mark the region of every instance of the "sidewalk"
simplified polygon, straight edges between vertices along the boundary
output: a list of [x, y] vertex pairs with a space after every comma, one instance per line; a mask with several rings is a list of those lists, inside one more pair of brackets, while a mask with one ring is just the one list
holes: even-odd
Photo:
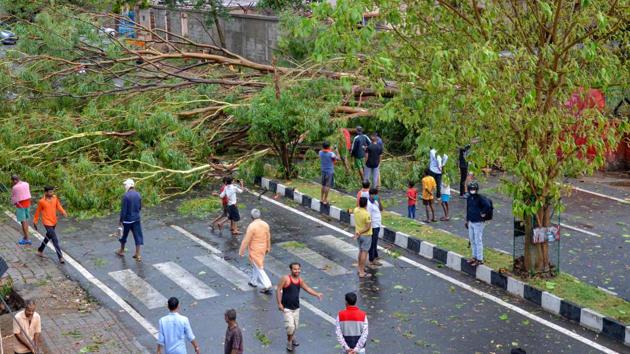
[[[41, 259], [34, 254], [40, 242], [35, 240], [33, 246], [18, 246], [17, 242], [22, 236], [17, 230], [18, 225], [3, 217], [0, 221], [0, 256], [4, 258], [9, 266], [8, 274], [12, 278], [15, 290], [22, 298], [35, 300], [42, 322], [42, 336], [45, 353], [57, 354], [64, 353], [109, 353], [113, 354], [130, 353], [149, 353], [133, 337], [130, 333], [111, 311], [94, 302], [76, 281], [69, 279], [61, 268], [70, 266], [58, 264], [54, 252], [48, 249], [44, 252], [49, 258]], [[4, 341], [13, 340], [12, 335]], [[5, 337], [9, 334], [2, 332]]]

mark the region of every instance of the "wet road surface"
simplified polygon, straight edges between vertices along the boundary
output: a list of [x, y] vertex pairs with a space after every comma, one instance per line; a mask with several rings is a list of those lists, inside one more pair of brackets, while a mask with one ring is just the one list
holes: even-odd
[[[392, 266], [378, 270], [371, 279], [359, 280], [352, 265], [353, 259], [347, 251], [323, 241], [334, 238], [351, 246], [356, 244], [343, 234], [244, 193], [241, 205], [243, 231], [249, 219], [247, 209], [259, 207], [272, 228], [272, 253], [267, 259], [266, 267], [275, 285], [280, 274], [288, 274], [288, 263], [299, 260], [303, 266], [302, 276], [313, 287], [326, 294], [322, 302], [303, 293], [301, 298], [321, 310], [319, 314], [302, 306], [300, 327], [296, 336], [302, 344], [295, 353], [340, 353], [334, 334], [334, 327], [329, 321], [343, 306], [343, 295], [349, 291], [357, 291], [360, 299], [358, 305], [367, 312], [370, 323], [368, 352], [391, 353], [503, 353], [518, 345], [532, 353], [590, 353], [598, 350], [571, 337], [453, 284], [399, 259], [385, 258]], [[239, 322], [244, 334], [246, 353], [283, 353], [286, 339], [281, 315], [276, 306], [274, 297], [238, 286], [250, 271], [246, 258], [240, 258], [237, 254], [239, 243], [224, 231], [223, 235], [212, 234], [207, 227], [207, 221], [180, 216], [176, 211], [176, 201], [156, 209], [145, 210], [143, 215], [145, 244], [143, 263], [136, 263], [131, 257], [131, 249], [123, 259], [113, 254], [118, 245], [114, 234], [117, 224], [117, 216], [75, 223], [65, 222], [58, 228], [63, 248], [91, 273], [118, 294], [142, 316], [156, 327], [158, 319], [167, 313], [164, 300], [172, 295], [180, 298], [182, 314], [188, 316], [204, 353], [221, 352], [225, 327], [223, 312], [229, 308], [237, 309]], [[582, 336], [619, 352], [628, 348], [553, 316], [493, 288], [416, 256], [408, 255], [413, 260], [516, 305]], [[155, 341], [152, 336], [101, 291], [95, 288], [74, 270], [66, 265], [71, 276], [82, 282], [92, 295], [115, 311], [147, 348], [154, 351]], [[200, 245], [170, 225], [176, 225], [207, 243], [212, 249]], [[304, 251], [310, 251], [320, 257], [304, 257]], [[347, 270], [334, 273], [330, 269]]]

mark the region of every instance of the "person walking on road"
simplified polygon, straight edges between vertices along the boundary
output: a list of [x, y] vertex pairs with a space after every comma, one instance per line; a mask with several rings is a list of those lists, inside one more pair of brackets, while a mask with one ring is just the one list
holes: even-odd
[[433, 200], [434, 198], [433, 193], [436, 188], [436, 181], [431, 175], [430, 171], [428, 169], [424, 171], [424, 176], [422, 180], [422, 196], [423, 204], [425, 207], [426, 216], [425, 223], [436, 222], [434, 210], [433, 205]]
[[372, 222], [370, 214], [367, 209], [368, 203], [368, 198], [362, 196], [359, 200], [359, 206], [354, 209], [355, 227], [355, 233], [353, 239], [357, 240], [359, 248], [357, 267], [359, 277], [362, 278], [372, 276], [365, 272], [365, 268], [368, 255], [372, 242]]
[[364, 354], [368, 336], [368, 320], [365, 312], [361, 310], [356, 306], [357, 296], [354, 292], [350, 292], [345, 295], [346, 308], [338, 313], [336, 320], [336, 334], [337, 340], [343, 349], [342, 353], [349, 354]]
[[179, 309], [179, 300], [175, 297], [168, 298], [167, 306], [170, 313], [159, 320], [159, 328], [157, 344], [157, 354], [161, 354], [164, 347], [164, 354], [187, 354], [186, 345], [186, 341], [191, 342], [196, 354], [200, 354], [200, 348], [196, 340], [188, 318], [178, 313]]
[[339, 160], [339, 157], [331, 150], [329, 141], [324, 141], [322, 145], [322, 149], [319, 153], [321, 168], [321, 190], [320, 201], [324, 204], [328, 204], [328, 195], [331, 188], [334, 188], [334, 170], [335, 162]]
[[[228, 221], [228, 198], [224, 196], [220, 198], [222, 205], [222, 214], [220, 215], [211, 222], [211, 227], [213, 231], [218, 227], [219, 231], [221, 232], [223, 228], [223, 224]], [[223, 193], [227, 185], [227, 177], [224, 177], [222, 180], [223, 183], [220, 189], [219, 194]], [[212, 193], [215, 195], [217, 194]]]
[[15, 315], [13, 323], [13, 331], [16, 341], [13, 349], [15, 354], [31, 354], [40, 353], [41, 341], [41, 320], [40, 316], [36, 311], [36, 306], [33, 300], [27, 300], [24, 309]]
[[380, 233], [383, 207], [381, 202], [378, 197], [378, 189], [372, 188], [370, 191], [370, 197], [368, 201], [368, 210], [370, 214], [372, 231], [371, 243], [370, 248], [368, 252], [369, 268], [375, 268], [383, 264], [378, 260], [378, 237]]
[[19, 175], [11, 175], [12, 189], [12, 194], [11, 199], [12, 203], [16, 208], [16, 216], [17, 220], [22, 226], [23, 239], [18, 241], [18, 244], [23, 245], [31, 245], [32, 241], [29, 239], [28, 226], [28, 221], [30, 218], [30, 212], [31, 200], [30, 187], [27, 182], [20, 180]]
[[281, 278], [277, 286], [276, 298], [279, 310], [283, 313], [285, 326], [287, 333], [287, 351], [293, 351], [294, 347], [299, 345], [295, 338], [295, 333], [299, 326], [300, 305], [299, 301], [300, 295], [300, 290], [303, 289], [309, 294], [316, 297], [321, 301], [323, 294], [312, 289], [304, 280], [300, 278], [301, 268], [300, 263], [294, 262], [289, 265], [291, 273]]
[[365, 165], [364, 164], [365, 151], [369, 144], [370, 144], [370, 140], [367, 136], [363, 134], [363, 130], [361, 126], [356, 126], [356, 135], [353, 140], [350, 153], [354, 160], [354, 166], [358, 171], [361, 181], [364, 181], [364, 177], [363, 173]]
[[50, 186], [46, 186], [44, 189], [45, 193], [44, 197], [39, 200], [32, 224], [37, 231], [37, 224], [41, 214], [42, 223], [46, 231], [45, 237], [38, 249], [36, 254], [40, 257], [44, 257], [43, 252], [49, 241], [52, 241], [54, 247], [60, 263], [64, 264], [65, 263], [56, 233], [57, 217], [57, 212], [59, 212], [67, 218], [67, 213], [63, 208], [57, 196], [54, 195], [54, 187]]
[[140, 218], [142, 203], [140, 194], [135, 189], [135, 184], [132, 179], [128, 179], [123, 182], [126, 192], [122, 199], [119, 223], [123, 228], [122, 236], [119, 240], [120, 244], [120, 249], [116, 252], [120, 257], [124, 256], [125, 246], [129, 232], [131, 231], [133, 235], [135, 243], [135, 253], [133, 257], [136, 261], [140, 262], [142, 260], [141, 253], [141, 247], [143, 244], [143, 235]]
[[240, 187], [234, 183], [233, 177], [228, 177], [226, 181], [227, 185], [224, 190], [220, 195], [221, 198], [228, 197], [228, 204], [227, 208], [228, 212], [228, 218], [230, 221], [231, 228], [231, 232], [232, 236], [236, 236], [241, 234], [238, 228], [238, 224], [237, 224], [240, 220], [240, 215], [237, 204], [237, 193], [242, 193], [244, 188], [242, 181], [236, 181], [240, 183]]
[[370, 181], [372, 178], [371, 186], [378, 189], [380, 186], [380, 172], [379, 168], [381, 161], [382, 153], [383, 155], [382, 145], [378, 144], [378, 138], [376, 134], [371, 134], [371, 142], [366, 149], [366, 160], [364, 174], [364, 181]]
[[244, 351], [243, 346], [243, 339], [242, 332], [236, 321], [237, 314], [235, 309], [230, 309], [225, 312], [224, 317], [227, 324], [227, 328], [224, 343], [224, 354], [243, 354]]
[[430, 176], [434, 178], [436, 185], [436, 193], [435, 197], [440, 199], [441, 195], [441, 182], [443, 171], [443, 167], [445, 166], [448, 159], [448, 156], [445, 154], [441, 156], [437, 154], [437, 150], [433, 148], [430, 148], [430, 161], [429, 168]]
[[484, 263], [483, 250], [483, 234], [486, 216], [491, 212], [491, 206], [487, 199], [478, 194], [479, 186], [477, 182], [473, 182], [468, 185], [469, 196], [467, 199], [465, 226], [468, 230], [469, 240], [472, 247], [472, 258], [467, 262], [473, 266], [476, 266]]
[[261, 286], [260, 292], [266, 294], [271, 294], [271, 290], [272, 284], [264, 269], [264, 261], [266, 254], [270, 253], [271, 249], [270, 227], [266, 222], [260, 219], [262, 213], [257, 209], [252, 209], [251, 214], [253, 221], [248, 225], [245, 236], [242, 241], [239, 252], [239, 256], [243, 257], [247, 248], [252, 269], [252, 274], [249, 283], [250, 286], [254, 287]]

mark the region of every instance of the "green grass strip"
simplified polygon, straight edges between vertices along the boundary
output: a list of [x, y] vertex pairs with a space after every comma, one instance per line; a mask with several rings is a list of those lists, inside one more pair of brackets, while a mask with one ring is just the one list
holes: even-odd
[[[562, 273], [551, 279], [544, 279], [534, 278], [526, 279], [518, 278], [526, 283], [539, 289], [548, 292], [582, 307], [588, 308], [626, 324], [630, 323], [630, 302], [601, 290], [594, 286], [585, 283], [567, 273]], [[414, 220], [385, 211], [383, 217], [383, 224], [392, 229], [422, 240], [430, 242], [443, 249], [454, 252], [464, 256], [470, 253], [467, 239], [455, 235], [429, 226], [423, 225]], [[512, 256], [489, 248], [484, 248], [485, 265], [496, 270], [509, 271], [512, 267]], [[301, 180], [282, 181], [285, 186], [292, 187], [304, 194], [319, 198], [321, 186], [312, 182]], [[356, 207], [356, 198], [331, 190], [328, 198], [331, 205], [350, 211]]]

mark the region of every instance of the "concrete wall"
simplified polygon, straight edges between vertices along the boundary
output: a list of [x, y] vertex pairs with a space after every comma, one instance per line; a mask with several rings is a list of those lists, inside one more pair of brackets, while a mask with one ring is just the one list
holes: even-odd
[[[231, 14], [229, 19], [220, 19], [224, 34], [227, 49], [248, 59], [262, 63], [271, 63], [274, 49], [277, 45], [279, 34], [279, 21], [277, 17], [245, 14]], [[188, 27], [188, 38], [195, 42], [216, 45], [220, 43], [215, 26], [205, 26], [206, 20], [206, 14], [200, 11], [191, 9], [168, 9], [164, 7], [155, 6], [150, 9], [155, 19], [155, 28], [167, 29], [165, 17], [168, 17], [168, 26], [171, 32], [178, 35], [182, 35], [182, 12], [187, 13], [187, 20], [183, 21]]]

